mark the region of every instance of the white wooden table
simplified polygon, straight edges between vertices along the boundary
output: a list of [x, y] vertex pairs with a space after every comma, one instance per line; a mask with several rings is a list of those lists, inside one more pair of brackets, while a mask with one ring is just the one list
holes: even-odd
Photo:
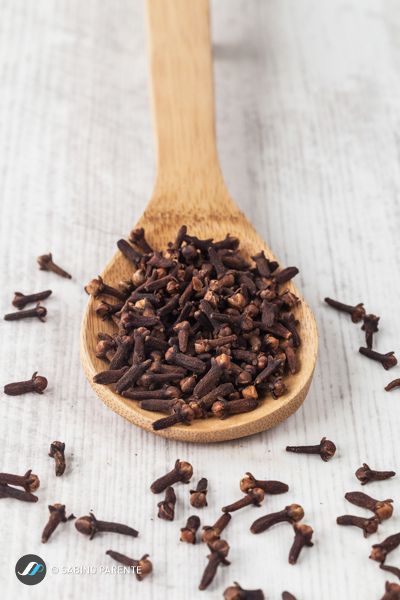
[[[345, 317], [323, 305], [324, 295], [366, 304], [368, 310], [381, 315], [378, 349], [399, 351], [400, 153], [400, 5], [394, 0], [219, 0], [212, 4], [219, 148], [224, 173], [232, 195], [285, 265], [294, 263], [302, 270], [298, 284], [317, 315], [320, 337], [320, 356], [312, 388], [302, 410], [276, 429], [247, 439], [206, 447], [175, 443], [144, 433], [105, 408], [93, 393], [83, 375], [79, 360], [79, 327], [86, 299], [82, 286], [101, 269], [115, 249], [115, 241], [129, 230], [144, 209], [154, 181], [154, 151], [149, 105], [143, 2], [131, 0], [40, 0], [0, 0], [0, 175], [1, 309], [8, 313], [13, 290], [30, 292], [52, 287], [47, 323], [0, 321], [0, 356], [1, 384], [29, 377], [35, 369], [49, 377], [49, 387], [43, 396], [2, 397], [0, 404], [0, 470], [21, 473], [30, 467], [41, 476], [40, 501], [34, 505], [1, 500], [0, 596], [5, 600], [20, 598], [183, 600], [191, 598], [222, 598], [222, 591], [235, 579], [245, 587], [262, 587], [270, 600], [277, 600], [286, 588], [300, 600], [379, 599], [387, 576], [368, 558], [370, 545], [400, 530], [400, 477], [366, 487], [377, 498], [395, 498], [395, 516], [367, 541], [358, 530], [335, 526], [337, 514], [364, 514], [344, 501], [344, 492], [361, 488], [353, 473], [364, 460], [376, 468], [399, 468], [400, 391], [387, 394], [382, 387], [400, 373], [397, 367], [389, 373], [356, 353], [364, 334]], [[236, 515], [227, 530], [232, 566], [222, 569], [207, 592], [196, 591], [207, 553], [202, 545], [188, 546], [178, 542], [178, 532], [189, 514], [187, 487], [179, 486], [175, 523], [157, 521], [156, 498], [147, 490], [151, 481], [171, 467], [177, 457], [191, 461], [197, 478], [209, 477], [209, 507], [199, 513], [204, 524], [211, 524], [222, 506], [240, 496], [238, 482], [245, 471], [290, 483], [290, 493], [269, 498], [262, 509], [249, 508]], [[127, 522], [141, 531], [135, 540], [111, 534], [89, 541], [76, 533], [73, 524], [62, 525], [47, 545], [40, 544], [40, 534], [47, 517], [47, 504], [61, 501], [79, 517], [92, 509], [99, 518]], [[304, 551], [298, 566], [288, 566], [287, 554], [293, 537], [290, 527], [280, 526], [261, 536], [251, 536], [247, 528], [256, 517], [295, 501], [301, 503], [315, 532], [315, 548]], [[137, 557], [148, 551], [154, 563], [154, 576], [140, 584], [130, 575], [112, 575], [99, 570], [115, 564], [104, 553], [109, 548]], [[47, 562], [48, 576], [36, 587], [24, 587], [13, 574], [17, 559], [28, 552], [40, 555]], [[316, 442], [325, 434], [338, 444], [338, 455], [327, 465], [316, 457], [289, 455], [283, 450], [288, 443]], [[48, 251], [74, 275], [71, 282], [37, 270], [35, 256]], [[56, 479], [47, 447], [56, 438], [66, 442], [68, 466], [65, 476]], [[61, 573], [90, 567], [97, 574]], [[400, 565], [400, 550], [389, 563]]]

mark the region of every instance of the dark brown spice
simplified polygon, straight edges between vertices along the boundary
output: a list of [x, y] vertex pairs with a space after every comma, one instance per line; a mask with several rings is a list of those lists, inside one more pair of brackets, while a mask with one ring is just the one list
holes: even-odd
[[285, 591], [283, 592], [282, 593], [282, 600], [296, 600], [296, 597], [292, 594], [286, 591]]
[[97, 373], [93, 378], [93, 382], [99, 384], [107, 385], [115, 383], [121, 379], [121, 378], [129, 368], [128, 366], [125, 366], [120, 369], [112, 370], [108, 370]]
[[209, 545], [211, 552], [208, 556], [208, 563], [203, 573], [199, 587], [200, 590], [205, 590], [212, 582], [216, 574], [219, 565], [229, 565], [230, 563], [226, 558], [229, 552], [229, 544], [224, 540], [218, 539]]
[[64, 472], [66, 467], [65, 454], [65, 443], [58, 441], [51, 442], [49, 456], [55, 459], [55, 472], [56, 476], [61, 476]]
[[385, 593], [381, 600], [400, 600], [400, 585], [395, 583], [386, 582], [385, 587]]
[[400, 533], [398, 533], [390, 536], [380, 543], [373, 545], [371, 551], [370, 557], [371, 559], [381, 563], [385, 562], [387, 555], [394, 550], [400, 545]]
[[399, 378], [392, 381], [388, 384], [386, 385], [385, 389], [386, 391], [390, 391], [398, 387], [400, 387], [400, 378]]
[[38, 497], [31, 493], [27, 491], [18, 489], [6, 484], [0, 484], [0, 498], [11, 498], [22, 501], [29, 502], [38, 502]]
[[378, 529], [379, 524], [380, 520], [376, 517], [367, 518], [351, 515], [345, 515], [337, 517], [336, 523], [340, 525], [348, 525], [358, 527], [363, 530], [364, 537], [368, 537], [368, 535], [375, 533]]
[[289, 552], [289, 564], [293, 565], [297, 563], [298, 558], [303, 547], [311, 547], [314, 545], [311, 541], [313, 533], [313, 529], [309, 526], [305, 524], [294, 523], [293, 527], [295, 534], [295, 538], [292, 546]]
[[289, 490], [289, 486], [283, 482], [270, 480], [259, 480], [255, 479], [251, 473], [247, 472], [245, 477], [240, 481], [240, 488], [242, 492], [246, 493], [252, 489], [256, 487], [260, 488], [267, 494], [273, 495], [278, 494], [285, 493]]
[[21, 395], [26, 393], [33, 392], [40, 394], [47, 388], [48, 382], [46, 378], [42, 376], [37, 375], [37, 372], [34, 372], [30, 380], [18, 382], [7, 384], [4, 387], [4, 393], [11, 396]]
[[400, 568], [398, 567], [386, 565], [382, 563], [381, 562], [380, 567], [381, 569], [385, 571], [389, 572], [395, 575], [400, 579]]
[[[152, 250], [141, 229], [132, 232], [128, 241], [120, 240], [117, 245], [136, 269], [130, 278], [120, 283], [118, 288], [106, 285], [101, 277], [94, 279], [85, 289], [94, 296], [112, 295], [122, 302], [114, 306], [102, 300], [96, 309], [99, 318], [112, 320], [119, 329], [115, 334], [99, 341], [95, 354], [109, 363], [110, 370], [115, 371], [127, 366], [136, 375], [135, 365], [151, 360], [148, 370], [130, 382], [126, 371], [120, 381], [98, 375], [96, 382], [115, 386], [116, 391], [131, 399], [136, 399], [135, 391], [159, 392], [166, 384], [174, 383], [180, 392], [178, 397], [189, 407], [175, 405], [172, 414], [154, 423], [154, 429], [159, 430], [180, 423], [190, 424], [193, 419], [206, 418], [210, 413], [221, 417], [255, 409], [258, 405], [259, 396], [268, 393], [276, 399], [286, 392], [284, 377], [298, 370], [296, 351], [300, 343], [295, 316], [289, 312], [300, 301], [291, 291], [278, 289], [298, 272], [294, 266], [279, 271], [277, 263], [268, 260], [262, 252], [254, 256], [255, 268], [251, 267], [239, 254], [237, 238], [228, 237], [215, 243], [212, 239], [202, 240], [187, 233], [184, 225], [179, 231], [175, 242], [169, 245], [164, 253]], [[214, 394], [214, 389], [231, 386], [227, 396]], [[229, 406], [218, 404], [212, 405], [221, 398], [229, 401]], [[157, 395], [152, 394], [139, 400], [155, 400]], [[147, 328], [141, 333], [135, 335], [139, 328]], [[175, 365], [175, 371], [165, 369]], [[270, 342], [274, 335], [277, 343]]]
[[23, 319], [28, 318], [38, 318], [41, 322], [45, 322], [45, 317], [47, 313], [47, 309], [38, 303], [37, 303], [36, 307], [31, 309], [22, 310], [4, 315], [4, 320], [9, 321], [14, 321]]
[[234, 582], [234, 585], [226, 588], [223, 594], [225, 600], [264, 600], [265, 598], [263, 591], [261, 589], [247, 590], [243, 589], [237, 582]]
[[247, 506], [252, 505], [259, 507], [264, 499], [265, 495], [263, 489], [257, 487], [248, 491], [243, 498], [229, 505], [223, 507], [222, 510], [223, 512], [230, 513], [240, 509]]
[[193, 472], [193, 468], [191, 464], [187, 462], [177, 459], [173, 469], [165, 475], [156, 480], [151, 484], [150, 488], [152, 492], [156, 494], [160, 493], [170, 486], [179, 481], [184, 483], [188, 483], [192, 476]]
[[113, 532], [136, 537], [138, 536], [138, 531], [126, 525], [118, 523], [102, 521], [97, 520], [92, 511], [90, 514], [79, 518], [75, 521], [75, 528], [81, 533], [88, 536], [91, 541], [97, 533], [104, 532]]
[[0, 484], [21, 487], [23, 487], [26, 492], [35, 492], [40, 486], [40, 482], [39, 477], [30, 470], [29, 470], [22, 476], [6, 473], [0, 473]]
[[193, 507], [198, 509], [207, 506], [207, 499], [206, 499], [208, 488], [208, 482], [206, 478], [201, 478], [198, 483], [195, 490], [190, 490], [190, 503]]
[[394, 354], [394, 350], [384, 354], [377, 352], [369, 348], [361, 347], [360, 346], [359, 351], [363, 356], [370, 358], [375, 361], [380, 362], [385, 370], [388, 370], [393, 367], [397, 364], [397, 359]]
[[363, 463], [362, 467], [358, 468], [355, 473], [356, 477], [360, 481], [362, 485], [364, 485], [370, 482], [385, 480], [395, 476], [397, 474], [393, 471], [379, 471], [373, 470], [365, 463]]
[[313, 446], [287, 446], [285, 451], [296, 453], [319, 454], [322, 460], [326, 462], [331, 459], [334, 455], [336, 451], [336, 446], [332, 441], [328, 440], [325, 437], [321, 439], [320, 444]]
[[137, 580], [142, 581], [144, 577], [145, 577], [151, 573], [153, 569], [152, 562], [148, 558], [148, 554], [143, 555], [140, 559], [136, 560], [129, 557], [113, 550], [109, 550], [105, 553], [118, 562], [122, 564], [133, 568]]
[[65, 505], [60, 504], [56, 503], [56, 504], [47, 506], [50, 512], [50, 514], [48, 522], [44, 528], [42, 534], [42, 543], [46, 543], [48, 541], [52, 534], [61, 522], [66, 522], [76, 518], [72, 513], [67, 518], [65, 510]]
[[231, 517], [230, 513], [223, 513], [217, 520], [213, 526], [204, 526], [202, 530], [202, 541], [209, 544], [219, 539], [222, 532], [226, 527], [229, 523], [232, 517]]
[[158, 506], [158, 517], [165, 520], [174, 521], [174, 514], [176, 501], [176, 497], [174, 489], [170, 485], [165, 491], [165, 496], [164, 500], [159, 502], [157, 506]]
[[20, 292], [15, 292], [14, 297], [12, 303], [15, 307], [21, 310], [28, 304], [38, 302], [47, 299], [52, 293], [51, 289], [46, 291], [25, 295]]
[[250, 528], [250, 531], [255, 534], [261, 533], [267, 530], [274, 525], [283, 522], [288, 522], [292, 524], [301, 520], [304, 516], [304, 511], [301, 505], [296, 504], [292, 504], [287, 506], [281, 511], [268, 514], [261, 517], [254, 521]]
[[42, 255], [37, 258], [37, 261], [39, 265], [40, 270], [51, 271], [65, 278], [71, 279], [71, 275], [64, 270], [53, 262], [52, 253], [47, 253], [49, 254]]
[[361, 321], [364, 317], [366, 315], [363, 303], [360, 303], [354, 306], [348, 305], [330, 298], [326, 297], [325, 302], [332, 307], [340, 311], [350, 314], [353, 323], [357, 323]]
[[380, 319], [381, 318], [373, 314], [368, 314], [363, 317], [363, 324], [361, 328], [365, 333], [365, 337], [367, 348], [371, 349], [373, 344], [373, 337], [374, 333], [378, 332], [378, 324]]
[[180, 529], [180, 541], [183, 541], [187, 543], [196, 544], [196, 533], [200, 526], [200, 518], [196, 515], [191, 515], [187, 520], [185, 527]]
[[362, 492], [356, 492], [349, 492], [345, 494], [345, 498], [350, 502], [355, 505], [364, 508], [366, 508], [374, 513], [379, 520], [380, 521], [388, 519], [392, 516], [393, 512], [392, 499], [388, 499], [381, 501], [375, 499]]

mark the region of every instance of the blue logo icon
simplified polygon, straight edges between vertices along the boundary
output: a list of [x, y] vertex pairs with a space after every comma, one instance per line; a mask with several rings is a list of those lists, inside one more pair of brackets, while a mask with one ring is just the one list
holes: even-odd
[[32, 555], [25, 555], [18, 560], [15, 567], [15, 572], [18, 579], [26, 585], [35, 585], [42, 581], [46, 574], [46, 565], [42, 558], [36, 555]]

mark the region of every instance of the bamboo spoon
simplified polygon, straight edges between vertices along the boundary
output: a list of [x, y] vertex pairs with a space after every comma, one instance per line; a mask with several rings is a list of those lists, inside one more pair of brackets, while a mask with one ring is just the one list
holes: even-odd
[[[274, 255], [230, 198], [221, 173], [215, 142], [213, 84], [208, 0], [147, 0], [149, 39], [154, 120], [157, 140], [157, 177], [153, 194], [137, 226], [145, 228], [146, 236], [153, 248], [162, 249], [174, 238], [179, 227], [186, 223], [189, 233], [205, 238], [222, 239], [228, 232], [240, 239], [243, 251], [247, 257], [263, 249], [268, 258], [274, 259]], [[267, 397], [256, 410], [222, 420], [213, 418], [195, 421], [190, 426], [178, 425], [156, 433], [168, 438], [194, 442], [209, 442], [227, 440], [249, 435], [273, 427], [291, 415], [302, 404], [310, 386], [316, 360], [318, 340], [315, 320], [309, 307], [303, 300], [297, 310], [303, 344], [299, 351], [300, 368], [298, 373], [287, 378], [288, 392], [277, 400]], [[99, 330], [111, 332], [112, 328], [95, 316], [94, 301], [90, 297], [83, 321], [81, 335], [81, 359], [86, 376], [98, 395], [106, 405], [125, 418], [148, 431], [152, 431], [152, 423], [161, 414], [144, 411], [134, 402], [122, 398], [108, 387], [94, 384], [93, 376], [105, 366], [94, 354]], [[130, 276], [132, 267], [118, 251], [101, 274], [106, 282], [112, 284]], [[287, 286], [298, 295], [294, 285]]]

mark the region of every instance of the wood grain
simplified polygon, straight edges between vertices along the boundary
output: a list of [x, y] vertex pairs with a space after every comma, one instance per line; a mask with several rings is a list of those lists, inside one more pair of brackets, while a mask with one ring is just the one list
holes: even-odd
[[[288, 588], [299, 600], [381, 598], [387, 576], [368, 557], [370, 545], [399, 530], [400, 477], [364, 489], [378, 498], [394, 497], [395, 513], [376, 536], [364, 540], [360, 531], [334, 525], [336, 516], [350, 511], [343, 493], [359, 488], [353, 472], [365, 461], [375, 468], [398, 469], [399, 392], [386, 393], [382, 388], [400, 369], [387, 372], [356, 353], [363, 334], [345, 315], [338, 315], [321, 301], [328, 294], [350, 302], [364, 301], [369, 311], [382, 315], [376, 344], [380, 351], [399, 350], [398, 271], [400, 216], [399, 124], [400, 116], [400, 24], [398, 2], [374, 0], [219, 0], [212, 5], [218, 152], [230, 194], [284, 264], [296, 264], [300, 269], [299, 286], [317, 318], [320, 338], [319, 360], [307, 400], [291, 418], [267, 432], [221, 444], [195, 445], [157, 437], [131, 424], [99, 402], [82, 373], [79, 357], [79, 326], [87, 301], [83, 286], [114, 253], [115, 243], [139, 218], [153, 189], [156, 171], [149, 103], [144, 4], [125, 0], [99, 2], [2, 0], [0, 27], [0, 249], [2, 312], [9, 312], [13, 290], [28, 292], [52, 288], [47, 322], [0, 323], [0, 366], [2, 383], [30, 376], [36, 368], [49, 378], [49, 389], [40, 397], [0, 398], [1, 471], [23, 472], [31, 466], [42, 478], [35, 507], [0, 500], [1, 540], [0, 581], [2, 598], [122, 599], [167, 600], [222, 597], [222, 591], [236, 579], [244, 588], [259, 587], [273, 600]], [[235, 515], [226, 532], [232, 565], [222, 569], [208, 592], [196, 591], [208, 552], [200, 545], [190, 546], [178, 542], [178, 530], [189, 515], [188, 486], [177, 486], [176, 522], [157, 522], [155, 497], [147, 490], [151, 481], [171, 467], [177, 457], [193, 462], [195, 484], [202, 475], [210, 479], [209, 506], [198, 514], [205, 525], [213, 522], [221, 507], [240, 497], [238, 483], [244, 472], [288, 482], [289, 494], [269, 498], [262, 508], [248, 508]], [[89, 541], [76, 533], [72, 524], [60, 528], [46, 546], [39, 543], [49, 504], [60, 501], [78, 516], [93, 508], [98, 518], [124, 520], [141, 532], [133, 541], [112, 534]], [[300, 502], [315, 533], [315, 547], [306, 551], [296, 567], [286, 563], [293, 532], [283, 525], [256, 537], [246, 531], [255, 517]], [[140, 584], [128, 575], [51, 573], [52, 568], [112, 565], [105, 552], [109, 548], [137, 557], [149, 551], [156, 567], [153, 576]], [[41, 555], [48, 565], [48, 575], [38, 587], [23, 587], [13, 574], [17, 559], [28, 551]], [[338, 454], [330, 463], [284, 453], [285, 444], [317, 441], [324, 434], [338, 443]], [[37, 270], [34, 257], [48, 251], [74, 276], [70, 282]], [[66, 442], [69, 466], [64, 476], [56, 479], [47, 447], [56, 438]]]

